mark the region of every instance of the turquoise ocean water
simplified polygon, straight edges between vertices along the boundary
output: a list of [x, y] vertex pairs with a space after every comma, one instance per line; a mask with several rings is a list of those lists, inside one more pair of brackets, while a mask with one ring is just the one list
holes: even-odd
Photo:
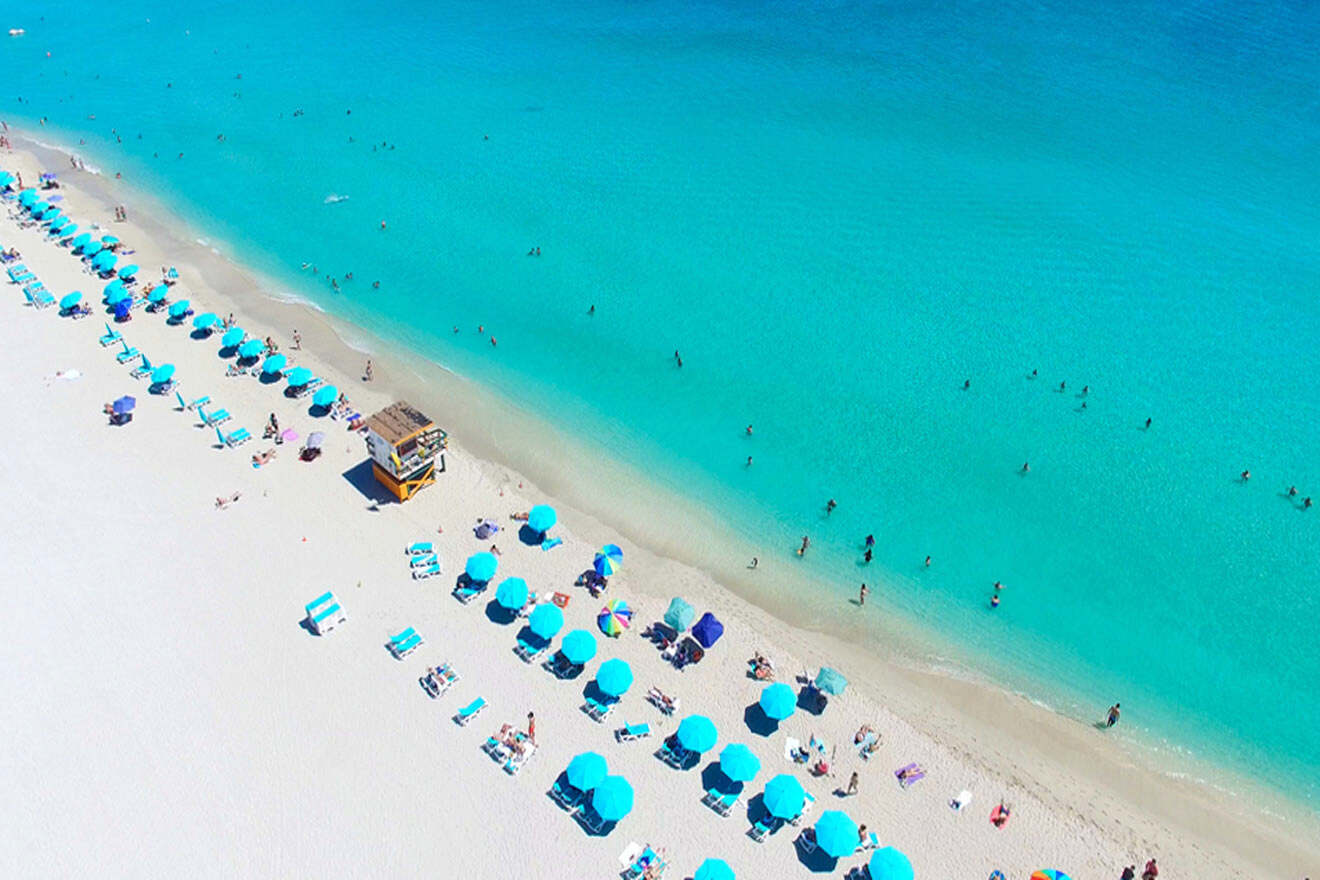
[[[126, 1], [113, 7], [75, 2], [0, 23], [28, 31], [0, 44], [0, 116], [28, 127], [47, 116], [51, 142], [82, 147], [96, 164], [158, 191], [246, 259], [329, 311], [409, 343], [713, 506], [772, 555], [790, 556], [804, 532], [814, 541], [803, 566], [842, 601], [862, 579], [891, 582], [886, 600], [994, 661], [1017, 685], [1067, 695], [1096, 715], [1121, 698], [1126, 728], [1226, 763], [1245, 763], [1314, 807], [1320, 800], [1320, 510], [1303, 511], [1284, 490], [1320, 495], [1320, 300], [1320, 17], [1307, 2], [729, 2], [284, 3]], [[871, 571], [859, 570], [859, 539], [870, 531], [879, 539]], [[298, 267], [356, 276], [337, 293]], [[986, 607], [995, 579], [1008, 585], [998, 611]]]

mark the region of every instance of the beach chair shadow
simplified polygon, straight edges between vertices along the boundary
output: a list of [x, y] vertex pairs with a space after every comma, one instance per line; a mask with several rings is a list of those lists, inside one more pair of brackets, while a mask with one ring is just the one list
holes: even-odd
[[533, 530], [528, 524], [524, 523], [520, 528], [518, 534], [518, 538], [524, 545], [531, 546], [540, 546], [544, 538], [544, 534]]
[[299, 619], [298, 624], [299, 627], [312, 636], [320, 638], [322, 634], [316, 631], [312, 626], [309, 618], [305, 615]]
[[516, 610], [510, 610], [499, 604], [497, 600], [493, 598], [486, 605], [485, 612], [487, 619], [491, 622], [500, 625], [507, 625], [518, 619]]
[[370, 459], [365, 459], [359, 463], [343, 473], [343, 478], [368, 500], [377, 503], [392, 503], [398, 501], [395, 497], [384, 489], [376, 480], [372, 471], [372, 463]]
[[766, 715], [757, 701], [746, 707], [744, 714], [744, 723], [752, 734], [763, 737], [769, 737], [778, 731], [779, 723]]

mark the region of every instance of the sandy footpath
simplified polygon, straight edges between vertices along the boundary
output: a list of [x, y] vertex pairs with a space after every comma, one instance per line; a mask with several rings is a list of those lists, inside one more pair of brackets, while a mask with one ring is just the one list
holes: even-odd
[[[99, 282], [66, 250], [0, 216], [0, 245], [14, 246], [56, 297], [80, 288], [98, 311], [82, 321], [27, 307], [17, 285], [0, 283], [0, 378], [11, 430], [0, 470], [8, 498], [0, 522], [7, 576], [0, 634], [4, 807], [0, 809], [0, 874], [11, 877], [142, 877], [182, 871], [194, 876], [321, 877], [394, 876], [580, 878], [617, 876], [618, 854], [632, 841], [665, 849], [672, 877], [688, 878], [706, 856], [724, 858], [744, 878], [842, 876], [867, 859], [864, 853], [827, 865], [799, 859], [790, 826], [759, 844], [748, 838], [748, 802], [774, 773], [795, 773], [822, 809], [840, 808], [911, 858], [918, 877], [983, 879], [996, 867], [1015, 880], [1052, 866], [1079, 880], [1106, 880], [1154, 855], [1167, 878], [1300, 877], [1317, 872], [1316, 837], [1264, 818], [1251, 820], [1158, 776], [1136, 785], [1099, 786], [1086, 770], [1116, 766], [1115, 780], [1139, 778], [1140, 770], [1090, 750], [1091, 731], [1064, 729], [1045, 743], [1009, 729], [1024, 715], [1007, 699], [946, 687], [916, 716], [901, 710], [912, 696], [879, 702], [874, 681], [858, 681], [817, 716], [800, 711], [769, 735], [750, 730], [744, 715], [762, 688], [745, 674], [747, 657], [766, 652], [786, 682], [828, 660], [859, 680], [847, 648], [787, 627], [688, 569], [624, 541], [626, 566], [609, 590], [637, 607], [635, 627], [616, 641], [599, 636], [600, 652], [577, 681], [561, 681], [512, 654], [521, 623], [497, 623], [483, 599], [463, 606], [449, 594], [467, 556], [492, 544], [475, 538], [471, 526], [483, 515], [509, 526], [509, 514], [546, 500], [517, 475], [465, 453], [460, 436], [439, 483], [408, 504], [372, 504], [361, 438], [252, 377], [226, 377], [217, 339], [201, 340], [142, 309], [116, 329], [155, 363], [173, 363], [185, 399], [207, 394], [257, 438], [238, 450], [226, 449], [173, 399], [154, 395], [96, 341], [104, 331]], [[565, 629], [592, 629], [602, 603], [572, 584], [595, 550], [567, 518], [552, 551], [520, 543], [513, 527], [498, 534], [500, 573], [570, 594]], [[589, 836], [545, 794], [571, 757], [590, 748], [636, 788], [636, 807], [608, 837]], [[677, 672], [639, 634], [675, 595], [723, 619], [727, 633], [699, 665]], [[178, 265], [195, 310], [227, 313], [232, 305], [186, 263], [153, 246], [134, 224], [111, 223], [109, 207], [78, 191], [62, 190], [74, 218], [114, 227], [150, 280], [162, 265]], [[673, 771], [652, 755], [677, 724], [643, 699], [653, 684], [716, 722], [720, 740], [693, 770]], [[367, 385], [317, 355], [319, 335], [310, 316], [297, 353], [286, 332], [240, 313], [238, 323], [346, 391], [367, 415], [394, 399], [384, 381]], [[717, 752], [732, 741], [750, 745], [763, 769], [727, 819], [700, 804]], [[618, 710], [602, 725], [582, 714], [583, 690], [600, 661], [627, 659], [637, 679]], [[522, 726], [535, 711], [538, 749], [518, 776], [509, 776], [479, 748], [504, 723]], [[300, 463], [294, 443], [261, 469], [251, 466], [268, 413], [286, 428], [329, 435], [321, 460]], [[303, 604], [334, 589], [349, 618], [335, 633], [317, 639], [300, 626]], [[805, 742], [814, 735], [832, 746], [832, 775], [816, 779], [783, 757], [786, 736]], [[411, 579], [402, 548], [418, 539], [436, 541], [445, 573], [422, 582]], [[436, 701], [418, 687], [424, 669], [447, 659], [463, 678]], [[423, 648], [400, 662], [384, 649], [388, 636], [410, 625], [426, 639]], [[101, 404], [128, 393], [139, 401], [130, 425], [109, 427]], [[862, 723], [883, 733], [879, 753], [864, 762], [850, 744]], [[647, 742], [617, 743], [612, 732], [626, 721], [650, 723], [656, 734]], [[0, 163], [32, 180], [43, 167], [31, 153], [10, 153]], [[476, 696], [490, 705], [468, 728], [450, 718]], [[892, 772], [913, 761], [927, 777], [902, 790]], [[993, 828], [987, 814], [1003, 798], [1014, 808], [1006, 828]], [[962, 788], [976, 796], [961, 814], [948, 803]], [[855, 770], [861, 778], [857, 796], [835, 796]], [[220, 511], [214, 499], [236, 492], [240, 500]]]

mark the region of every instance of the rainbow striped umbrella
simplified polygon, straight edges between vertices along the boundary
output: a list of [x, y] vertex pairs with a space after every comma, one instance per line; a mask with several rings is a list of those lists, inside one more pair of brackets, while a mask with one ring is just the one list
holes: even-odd
[[1064, 872], [1054, 869], [1041, 869], [1032, 874], [1030, 880], [1071, 880]]
[[623, 599], [612, 599], [604, 606], [598, 616], [597, 622], [600, 629], [604, 634], [613, 637], [618, 637], [630, 624], [633, 612]]
[[620, 561], [604, 552], [600, 552], [595, 555], [593, 562], [593, 568], [596, 573], [603, 577], [614, 574], [620, 568]]

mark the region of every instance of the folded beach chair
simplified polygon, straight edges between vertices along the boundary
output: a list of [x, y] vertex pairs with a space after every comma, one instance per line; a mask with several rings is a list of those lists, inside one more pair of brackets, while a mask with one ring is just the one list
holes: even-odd
[[106, 347], [122, 340], [122, 336], [118, 331], [114, 329], [107, 323], [105, 322], [106, 334], [100, 337], [99, 341], [102, 347]]
[[231, 419], [231, 415], [224, 408], [215, 409], [209, 414], [199, 406], [197, 411], [206, 426], [214, 427]]
[[413, 556], [428, 555], [434, 552], [433, 542], [429, 541], [420, 541], [414, 543], [405, 549], [406, 554]]
[[129, 363], [141, 356], [139, 351], [135, 348], [130, 348], [126, 342], [122, 342], [123, 350], [117, 354], [117, 361], [121, 364]]
[[912, 763], [895, 771], [895, 776], [903, 788], [907, 788], [924, 778], [926, 774], [916, 763]]
[[648, 723], [644, 723], [634, 724], [626, 722], [624, 727], [619, 729], [615, 732], [616, 741], [621, 742], [633, 741], [651, 736], [651, 729]]
[[561, 778], [556, 778], [549, 793], [552, 799], [564, 809], [571, 811], [576, 809], [585, 795], [585, 793], [571, 785], [561, 773]]
[[411, 574], [414, 579], [424, 579], [441, 574], [441, 566], [437, 561], [424, 566], [416, 566], [411, 568]]
[[247, 442], [253, 438], [245, 428], [240, 428], [231, 433], [226, 434], [217, 427], [216, 429], [217, 435], [223, 445], [230, 448], [234, 448]]
[[343, 610], [331, 592], [328, 591], [321, 596], [306, 605], [307, 621], [310, 628], [319, 635], [324, 635], [346, 620]]
[[415, 555], [410, 557], [409, 563], [412, 568], [424, 567], [437, 563], [438, 559], [435, 553], [430, 553], [423, 555]]
[[131, 376], [135, 378], [142, 378], [150, 375], [155, 368], [146, 356], [142, 355], [138, 364], [131, 372]]
[[179, 404], [179, 411], [195, 410], [202, 406], [207, 405], [210, 401], [209, 396], [204, 396], [195, 399], [190, 402], [186, 402], [182, 395], [176, 391], [176, 398]]
[[422, 637], [410, 626], [398, 635], [391, 637], [388, 647], [391, 652], [397, 659], [401, 660], [419, 647], [423, 642]]
[[454, 717], [454, 721], [461, 726], [465, 726], [485, 708], [487, 704], [484, 698], [479, 697], [458, 711]]
[[539, 639], [539, 637], [533, 636], [529, 639], [520, 635], [514, 650], [518, 657], [528, 664], [532, 663], [548, 649], [549, 641]]
[[780, 827], [780, 821], [771, 816], [766, 814], [754, 822], [747, 832], [749, 837], [758, 842], [764, 842], [765, 838]]

